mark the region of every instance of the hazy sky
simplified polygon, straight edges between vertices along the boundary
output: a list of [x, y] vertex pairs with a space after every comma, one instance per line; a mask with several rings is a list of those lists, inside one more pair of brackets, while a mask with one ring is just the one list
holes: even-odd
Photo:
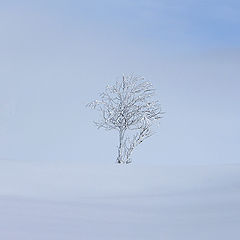
[[240, 110], [240, 78], [240, 5], [239, 1], [223, 0], [195, 1], [191, 0], [173, 1], [155, 1], [151, 0], [115, 1], [30, 1], [6, 1], [0, 4], [0, 159], [39, 161], [73, 161], [114, 163], [117, 153], [117, 133], [96, 129], [92, 122], [98, 115], [85, 107], [86, 103], [98, 97], [98, 93], [108, 84], [112, 83], [124, 73], [134, 73], [144, 76], [154, 84], [163, 108], [166, 113], [157, 134], [142, 144], [134, 154], [133, 159], [137, 164], [146, 162], [163, 164], [174, 163], [180, 164], [185, 163], [199, 164], [218, 163], [240, 163]]

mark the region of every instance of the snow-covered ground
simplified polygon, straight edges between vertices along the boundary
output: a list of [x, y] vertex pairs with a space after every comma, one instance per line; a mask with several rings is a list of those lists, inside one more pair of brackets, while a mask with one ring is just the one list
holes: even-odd
[[149, 239], [164, 240], [213, 240], [240, 239], [240, 165], [183, 166], [153, 166], [132, 164], [127, 166], [114, 164], [110, 165], [66, 163], [61, 162], [53, 163], [32, 163], [1, 160], [0, 165], [0, 240], [86, 240], [91, 239], [116, 240], [120, 239], [133, 240]]

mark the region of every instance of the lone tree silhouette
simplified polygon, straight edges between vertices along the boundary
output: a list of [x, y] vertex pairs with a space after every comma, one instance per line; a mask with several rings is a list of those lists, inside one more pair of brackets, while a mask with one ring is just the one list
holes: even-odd
[[162, 114], [161, 108], [158, 100], [154, 100], [155, 90], [150, 82], [144, 80], [144, 78], [133, 75], [124, 76], [123, 74], [122, 80], [115, 83], [114, 85], [106, 87], [104, 92], [100, 93], [100, 100], [96, 100], [89, 103], [87, 106], [100, 112], [101, 119], [94, 122], [98, 128], [103, 128], [106, 130], [117, 130], [119, 134], [119, 141], [117, 163], [130, 163], [131, 159], [130, 157], [135, 147], [153, 134], [152, 130], [152, 126], [161, 118]]

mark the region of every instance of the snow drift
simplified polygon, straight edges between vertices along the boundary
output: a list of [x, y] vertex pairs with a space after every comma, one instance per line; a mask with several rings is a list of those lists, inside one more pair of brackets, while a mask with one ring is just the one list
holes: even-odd
[[33, 163], [10, 161], [0, 161], [0, 239], [9, 240], [48, 240], [102, 239], [106, 240], [119, 239], [147, 239], [180, 240], [235, 239], [239, 239], [240, 205], [240, 165], [184, 166], [175, 166], [113, 165], [97, 165], [57, 162], [59, 163]]

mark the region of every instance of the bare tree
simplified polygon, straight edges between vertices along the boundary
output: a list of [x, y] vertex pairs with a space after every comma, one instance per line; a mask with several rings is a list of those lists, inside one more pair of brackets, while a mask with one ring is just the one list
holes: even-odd
[[101, 119], [95, 122], [94, 122], [98, 128], [103, 128], [107, 130], [117, 130], [119, 134], [119, 141], [117, 163], [130, 163], [131, 159], [130, 157], [135, 147], [153, 134], [152, 129], [153, 124], [157, 122], [161, 118], [162, 114], [159, 101], [153, 99], [155, 92], [155, 90], [150, 82], [144, 80], [144, 78], [133, 75], [126, 76], [123, 76], [121, 81], [117, 81], [113, 86], [107, 86], [104, 92], [100, 93], [100, 100], [96, 100], [88, 104], [87, 106], [97, 110], [101, 113]]

